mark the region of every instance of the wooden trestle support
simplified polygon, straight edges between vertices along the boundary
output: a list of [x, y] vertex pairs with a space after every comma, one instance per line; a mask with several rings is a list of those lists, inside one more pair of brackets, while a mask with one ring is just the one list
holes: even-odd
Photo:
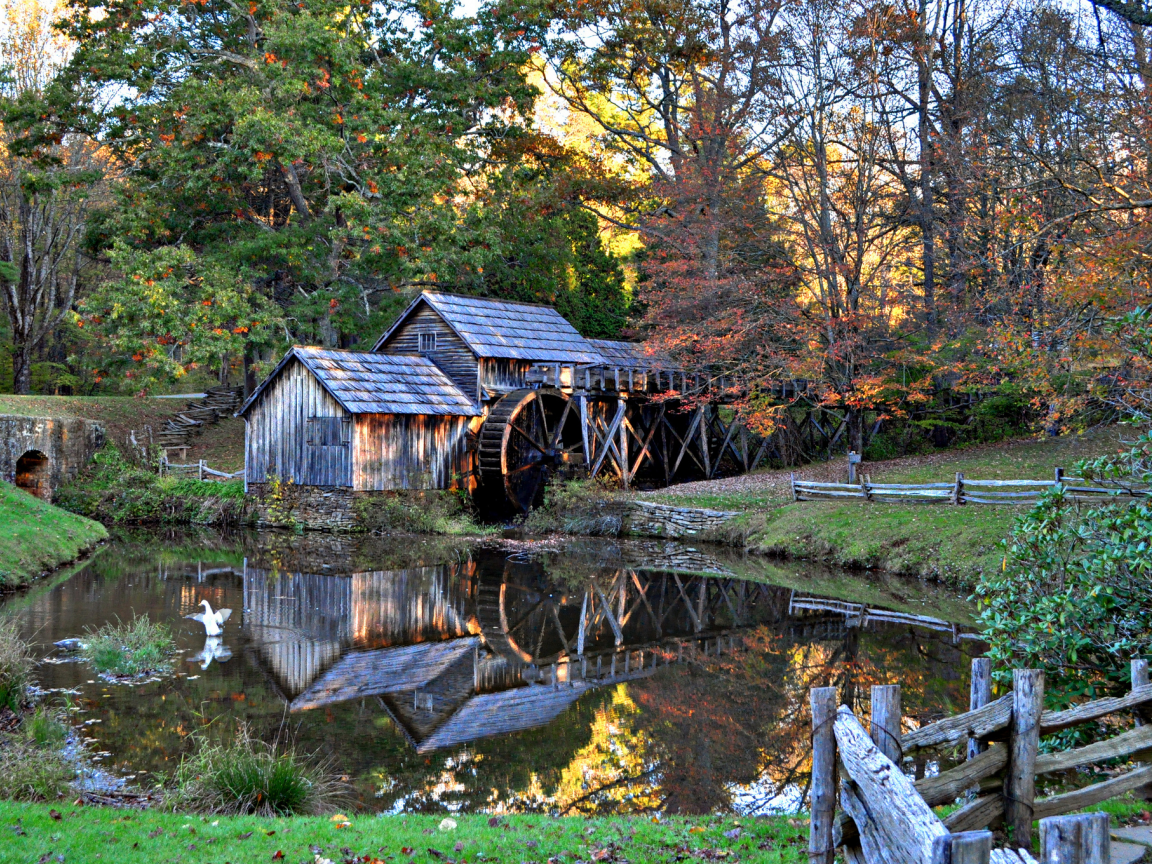
[[[707, 378], [655, 369], [588, 367], [534, 367], [527, 378], [536, 386], [510, 391], [493, 402], [477, 436], [478, 466], [482, 483], [503, 494], [511, 504], [524, 513], [537, 501], [547, 480], [558, 472], [569, 470], [593, 477], [611, 475], [626, 489], [640, 478], [662, 486], [689, 479], [712, 479], [722, 472], [729, 474], [753, 471], [770, 452], [771, 439], [753, 435], [738, 415], [723, 406], [719, 387], [713, 400], [702, 401], [710, 392]], [[669, 393], [690, 394], [695, 408]]]

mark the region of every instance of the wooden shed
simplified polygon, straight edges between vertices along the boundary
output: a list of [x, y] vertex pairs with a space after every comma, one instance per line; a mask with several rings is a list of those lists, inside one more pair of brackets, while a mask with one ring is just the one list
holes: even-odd
[[482, 414], [480, 406], [428, 358], [333, 350], [295, 346], [237, 412], [246, 419], [246, 484], [264, 484], [274, 477], [300, 486], [345, 488], [354, 491], [451, 488], [456, 478], [472, 470], [467, 442], [470, 421]]
[[509, 392], [529, 386], [529, 370], [535, 364], [598, 365], [606, 362], [596, 348], [553, 308], [541, 305], [425, 291], [402, 314], [374, 346], [374, 351], [395, 355], [418, 355], [430, 359], [477, 402], [487, 401]]

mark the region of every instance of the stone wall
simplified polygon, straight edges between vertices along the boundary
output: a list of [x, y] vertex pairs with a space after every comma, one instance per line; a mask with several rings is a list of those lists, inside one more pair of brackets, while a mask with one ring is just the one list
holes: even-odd
[[643, 501], [631, 501], [628, 505], [628, 513], [626, 519], [626, 531], [634, 535], [672, 538], [692, 536], [721, 526], [741, 513], [666, 505]]
[[100, 423], [76, 418], [29, 417], [13, 415], [0, 415], [0, 479], [17, 485], [45, 500], [50, 500], [59, 486], [74, 478], [104, 444], [105, 432]]
[[355, 505], [356, 497], [372, 493], [358, 493], [344, 487], [297, 486], [292, 484], [279, 484], [275, 488], [269, 484], [249, 483], [247, 488], [249, 501], [255, 510], [257, 526], [262, 527], [274, 527], [297, 526], [311, 530], [342, 531], [358, 530]]

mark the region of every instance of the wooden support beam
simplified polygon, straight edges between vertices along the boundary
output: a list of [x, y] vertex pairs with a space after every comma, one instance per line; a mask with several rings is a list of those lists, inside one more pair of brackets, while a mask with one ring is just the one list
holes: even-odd
[[[991, 660], [987, 658], [974, 658], [971, 665], [970, 710], [976, 710], [983, 707], [991, 702], [992, 685], [991, 672]], [[987, 745], [982, 742], [975, 736], [969, 738], [967, 749], [967, 759], [971, 760], [985, 750]]]
[[810, 696], [812, 731], [812, 750], [810, 835], [808, 849], [809, 864], [833, 864], [835, 850], [832, 835], [836, 805], [836, 744], [834, 734], [834, 724], [837, 706], [837, 689], [832, 687], [810, 689]]
[[[701, 406], [697, 408], [686, 434], [682, 441], [682, 445], [671, 472], [672, 476], [675, 476], [683, 458], [693, 440], [694, 437], [700, 427], [703, 416], [704, 407]], [[707, 464], [701, 465], [707, 476]]]
[[619, 429], [623, 419], [625, 411], [625, 404], [623, 400], [618, 400], [616, 413], [612, 422], [608, 427], [603, 438], [605, 445], [604, 449], [597, 456], [590, 473], [591, 478], [597, 476], [605, 458], [608, 455], [609, 449], [616, 449], [613, 440]]
[[1009, 747], [1009, 762], [1005, 784], [1005, 824], [1011, 831], [1010, 841], [1012, 848], [1031, 849], [1035, 799], [1035, 770], [1040, 731], [1040, 718], [1043, 710], [1044, 674], [1042, 670], [1016, 669], [1013, 678], [1013, 703]]
[[871, 722], [870, 737], [880, 751], [897, 766], [901, 764], [902, 754], [900, 741], [901, 731], [901, 689], [899, 685], [873, 685], [871, 689]]

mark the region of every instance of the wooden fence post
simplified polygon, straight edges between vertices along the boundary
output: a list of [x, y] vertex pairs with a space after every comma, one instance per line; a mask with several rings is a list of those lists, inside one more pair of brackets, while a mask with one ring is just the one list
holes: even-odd
[[870, 733], [872, 741], [887, 758], [899, 767], [902, 761], [902, 755], [900, 743], [901, 727], [901, 689], [899, 685], [874, 685], [871, 689], [871, 726]]
[[[1132, 689], [1149, 685], [1149, 667], [1148, 660], [1144, 659], [1133, 659], [1131, 662], [1131, 685]], [[1141, 711], [1137, 711], [1136, 726], [1142, 726], [1146, 722]]]
[[[991, 662], [989, 658], [975, 658], [971, 663], [970, 710], [975, 710], [983, 707], [991, 702]], [[969, 739], [967, 750], [967, 759], [971, 760], [986, 749], [986, 745], [980, 742], [977, 738], [973, 737]]]
[[1054, 470], [1054, 480], [1057, 485], [1063, 482], [1064, 473], [1064, 469], [1061, 467], [1056, 467]]
[[963, 496], [963, 472], [956, 472], [955, 479], [955, 483], [952, 495], [952, 505], [961, 505], [964, 503]]
[[798, 499], [795, 484], [795, 473], [790, 471], [790, 484], [792, 500], [795, 503]]
[[951, 847], [951, 864], [989, 864], [990, 860], [993, 840], [992, 832], [987, 830], [962, 832], [950, 835]]
[[836, 744], [834, 732], [838, 695], [835, 687], [810, 689], [810, 701], [812, 716], [812, 747], [811, 808], [809, 850], [809, 864], [834, 864], [833, 830], [836, 804]]
[[205, 463], [203, 459], [198, 461], [198, 480], [204, 480], [204, 471]]
[[1035, 793], [1035, 772], [1044, 690], [1044, 674], [1042, 670], [1018, 669], [1013, 672], [1013, 704], [1009, 743], [1009, 758], [1004, 789], [1005, 811], [1005, 825], [1011, 829], [1010, 848], [1030, 849]]
[[1041, 864], [1110, 864], [1109, 814], [1103, 813], [1085, 814], [1051, 817], [1040, 820], [1040, 840]]

